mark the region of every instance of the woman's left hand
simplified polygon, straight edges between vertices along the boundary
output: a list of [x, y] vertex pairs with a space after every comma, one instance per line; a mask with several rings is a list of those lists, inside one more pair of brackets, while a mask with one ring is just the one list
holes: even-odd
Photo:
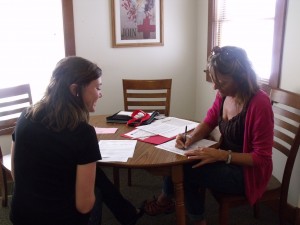
[[199, 148], [197, 149], [189, 150], [184, 153], [189, 159], [199, 159], [200, 161], [200, 162], [194, 165], [193, 168], [199, 167], [206, 164], [215, 162], [221, 159], [222, 153], [219, 149], [211, 148]]

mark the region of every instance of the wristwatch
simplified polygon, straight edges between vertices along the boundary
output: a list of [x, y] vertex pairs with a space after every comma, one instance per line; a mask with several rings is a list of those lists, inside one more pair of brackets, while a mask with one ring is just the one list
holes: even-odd
[[231, 163], [232, 155], [231, 156], [232, 151], [230, 150], [228, 150], [228, 156], [226, 162], [226, 164], [230, 164]]

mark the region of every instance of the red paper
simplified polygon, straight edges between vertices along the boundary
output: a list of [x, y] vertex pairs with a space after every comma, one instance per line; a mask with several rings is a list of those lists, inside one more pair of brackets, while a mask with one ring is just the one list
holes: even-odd
[[[176, 137], [169, 138], [158, 135], [156, 135], [143, 139], [141, 139], [137, 138], [136, 140], [143, 142], [149, 143], [151, 144], [158, 145], [166, 142], [171, 140], [175, 138]], [[124, 137], [129, 138], [131, 137], [126, 136], [126, 134], [123, 134], [120, 136]]]

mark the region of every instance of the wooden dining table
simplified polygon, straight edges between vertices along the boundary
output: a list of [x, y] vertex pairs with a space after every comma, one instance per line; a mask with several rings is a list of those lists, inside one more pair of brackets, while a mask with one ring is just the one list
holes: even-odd
[[[183, 165], [192, 161], [187, 158], [187, 157], [180, 155], [164, 150], [155, 147], [155, 145], [147, 143], [140, 141], [138, 141], [132, 158], [129, 158], [127, 162], [104, 162], [98, 161], [98, 166], [109, 166], [115, 168], [129, 168], [133, 169], [135, 168], [142, 169], [146, 170], [152, 174], [162, 176], [171, 176], [174, 187], [175, 206], [176, 214], [176, 225], [186, 225], [186, 213], [184, 201], [183, 176]], [[106, 123], [106, 116], [102, 115], [95, 115], [90, 117], [90, 124], [96, 127], [107, 128], [118, 128], [116, 132], [112, 134], [97, 134], [98, 140], [117, 140], [128, 139], [122, 136], [122, 135], [134, 129], [133, 127], [126, 126], [126, 124], [110, 123]]]

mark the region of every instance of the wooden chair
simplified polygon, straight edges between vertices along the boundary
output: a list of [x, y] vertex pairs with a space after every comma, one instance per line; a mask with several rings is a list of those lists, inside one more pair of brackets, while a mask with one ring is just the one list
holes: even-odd
[[[172, 79], [143, 80], [138, 80], [122, 79], [123, 88], [124, 108], [125, 111], [133, 111], [137, 109], [144, 110], [142, 111], [149, 112], [158, 111], [159, 113], [169, 117], [170, 111], [171, 91], [172, 83]], [[115, 168], [113, 170], [114, 183], [119, 189], [119, 169]], [[131, 180], [131, 169], [128, 169], [128, 184], [130, 187], [132, 183]]]
[[[6, 160], [10, 161], [10, 155], [7, 155], [3, 157], [1, 146], [0, 147], [0, 185], [1, 191], [2, 205], [3, 207], [7, 207], [8, 203], [8, 183], [12, 183], [13, 181], [10, 168], [7, 168], [5, 165], [4, 160]], [[7, 159], [4, 159], [5, 158]], [[8, 163], [9, 165], [9, 162]]]
[[123, 87], [124, 107], [125, 111], [132, 111], [136, 109], [140, 109], [146, 112], [158, 111], [160, 114], [164, 114], [165, 116], [169, 116], [170, 110], [171, 93], [172, 79], [150, 80], [131, 80], [123, 79]]
[[[32, 99], [31, 90], [29, 84], [26, 84], [18, 86], [0, 89], [0, 135], [11, 135], [15, 127], [17, 121], [22, 111], [32, 104]], [[3, 163], [3, 155], [0, 147], [0, 183], [2, 198], [2, 206], [7, 206], [8, 194], [8, 183], [13, 182], [11, 174], [10, 169], [5, 167]], [[4, 156], [6, 160], [11, 161], [5, 156]]]
[[[272, 89], [270, 95], [273, 107], [275, 127], [274, 130], [274, 137], [273, 152], [276, 151], [280, 152], [286, 160], [281, 181], [272, 176], [265, 192], [262, 197], [254, 206], [254, 216], [258, 217], [259, 209], [258, 207], [260, 202], [271, 202], [278, 205], [278, 212], [280, 225], [283, 225], [286, 220], [286, 216], [285, 209], [288, 204], [287, 201], [289, 185], [292, 172], [297, 153], [300, 145], [300, 112], [299, 114], [300, 106], [300, 95], [283, 90], [277, 89]], [[248, 203], [245, 197], [230, 195], [222, 193], [212, 192], [213, 195], [219, 203], [219, 225], [228, 225], [228, 217], [230, 208], [242, 205]], [[285, 160], [279, 160], [282, 162]]]
[[11, 134], [14, 129], [17, 120], [23, 110], [29, 106], [32, 105], [32, 99], [31, 90], [29, 84], [26, 84], [22, 85], [0, 89], [0, 135]]

